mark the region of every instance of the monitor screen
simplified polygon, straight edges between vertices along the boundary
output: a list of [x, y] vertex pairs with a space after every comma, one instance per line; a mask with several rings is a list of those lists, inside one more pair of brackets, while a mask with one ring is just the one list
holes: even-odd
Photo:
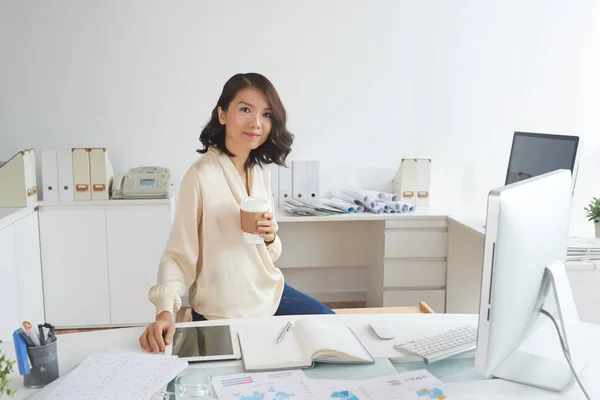
[[511, 184], [532, 177], [537, 176], [560, 169], [568, 169], [573, 173], [579, 141], [579, 137], [573, 136], [543, 134], [520, 132], [515, 132], [508, 167], [505, 184]]

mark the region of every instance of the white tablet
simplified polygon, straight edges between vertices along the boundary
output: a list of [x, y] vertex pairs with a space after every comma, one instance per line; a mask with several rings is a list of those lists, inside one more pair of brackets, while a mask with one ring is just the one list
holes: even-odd
[[233, 333], [229, 325], [224, 324], [216, 325], [198, 325], [194, 323], [176, 324], [176, 329], [173, 337], [172, 344], [166, 346], [165, 351], [165, 355], [175, 355], [190, 362], [199, 361], [228, 360], [236, 360], [241, 359], [241, 352], [237, 335]]

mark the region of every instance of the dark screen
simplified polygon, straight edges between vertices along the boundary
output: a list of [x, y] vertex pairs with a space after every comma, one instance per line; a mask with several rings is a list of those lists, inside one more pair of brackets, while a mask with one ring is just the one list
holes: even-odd
[[176, 330], [173, 339], [173, 347], [172, 354], [182, 357], [194, 357], [207, 356], [230, 355], [234, 354], [231, 335], [229, 326], [220, 325], [222, 326], [179, 327]]
[[567, 169], [573, 171], [579, 138], [575, 136], [567, 136], [536, 134], [516, 132], [514, 136], [510, 159], [505, 183], [509, 184], [546, 173], [561, 169]]

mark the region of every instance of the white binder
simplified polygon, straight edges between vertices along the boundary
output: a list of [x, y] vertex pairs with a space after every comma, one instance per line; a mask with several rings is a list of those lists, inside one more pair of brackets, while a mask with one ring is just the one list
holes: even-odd
[[58, 169], [57, 158], [57, 154], [56, 150], [41, 150], [41, 165], [42, 183], [43, 191], [42, 189], [44, 203], [55, 203], [59, 201]]
[[105, 148], [92, 148], [89, 152], [89, 165], [90, 173], [91, 195], [91, 200], [108, 200], [109, 198], [110, 189], [114, 176], [114, 171]]
[[269, 169], [270, 175], [270, 179], [271, 191], [273, 198], [274, 209], [277, 210], [279, 207], [279, 189], [278, 191], [279, 183], [279, 166], [276, 164], [268, 164], [267, 168]]
[[293, 199], [297, 200], [304, 201], [308, 199], [307, 192], [306, 165], [306, 161], [292, 161], [292, 193]]
[[69, 202], [74, 200], [74, 187], [73, 170], [72, 149], [61, 149], [56, 151], [57, 159], [58, 180], [59, 192], [59, 202]]
[[37, 188], [36, 165], [36, 155], [34, 149], [29, 149], [24, 151], [25, 171], [25, 178], [27, 197], [27, 206], [34, 206], [37, 202]]
[[292, 169], [285, 167], [279, 167], [279, 183], [278, 187], [279, 195], [279, 207], [284, 207], [286, 200], [293, 198], [292, 197]]
[[307, 199], [311, 202], [317, 202], [320, 198], [320, 161], [306, 161], [306, 185]]
[[0, 207], [27, 207], [30, 203], [29, 197], [32, 197], [31, 188], [27, 188], [30, 181], [28, 164], [29, 162], [27, 150], [24, 150], [17, 153], [6, 162], [0, 166], [0, 188], [2, 195], [0, 195]]
[[84, 200], [91, 200], [91, 194], [90, 187], [91, 183], [90, 172], [90, 160], [89, 156], [91, 149], [83, 148], [73, 148], [72, 151], [73, 175], [74, 191], [74, 199], [79, 201]]
[[394, 192], [400, 196], [402, 201], [410, 205], [416, 206], [417, 176], [417, 159], [403, 159], [394, 179]]
[[416, 198], [416, 207], [429, 207], [430, 181], [430, 177], [431, 159], [417, 159], [417, 175], [416, 179], [417, 183]]

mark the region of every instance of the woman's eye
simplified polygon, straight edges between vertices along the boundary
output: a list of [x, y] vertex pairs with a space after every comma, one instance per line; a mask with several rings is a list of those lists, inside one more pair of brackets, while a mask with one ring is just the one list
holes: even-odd
[[250, 112], [249, 108], [247, 107], [242, 107], [240, 110], [244, 112]]
[[270, 118], [272, 117], [272, 114], [269, 112], [267, 112], [263, 114], [265, 117]]

